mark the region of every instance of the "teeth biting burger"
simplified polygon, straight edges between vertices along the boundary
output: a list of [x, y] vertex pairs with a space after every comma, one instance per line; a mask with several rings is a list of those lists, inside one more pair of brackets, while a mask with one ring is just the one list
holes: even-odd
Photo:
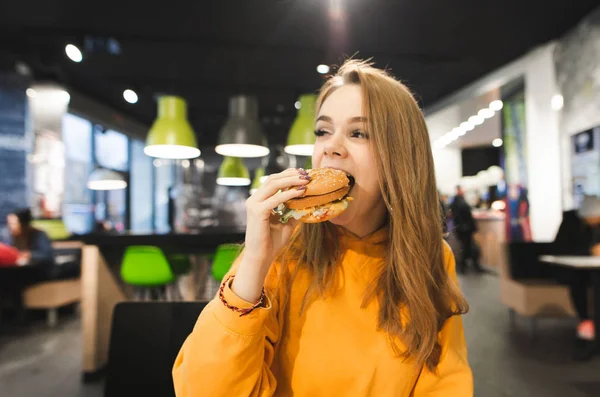
[[349, 201], [353, 200], [348, 194], [354, 183], [354, 178], [343, 171], [330, 168], [320, 168], [307, 171], [311, 179], [306, 186], [305, 194], [300, 197], [295, 198], [284, 203], [277, 208], [277, 213], [281, 215], [280, 222], [286, 223], [291, 217], [305, 223], [317, 223], [329, 220], [338, 216], [347, 209]]

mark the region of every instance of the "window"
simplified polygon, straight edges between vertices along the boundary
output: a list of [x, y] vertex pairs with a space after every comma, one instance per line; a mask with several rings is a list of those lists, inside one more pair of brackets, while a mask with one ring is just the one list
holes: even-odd
[[174, 163], [170, 160], [155, 159], [153, 162], [154, 166], [156, 179], [155, 192], [155, 228], [158, 233], [166, 233], [170, 231], [169, 218], [169, 200], [170, 188], [174, 188]]
[[131, 175], [134, 175], [130, 182], [130, 190], [132, 207], [131, 208], [131, 230], [135, 232], [151, 232], [153, 229], [153, 203], [152, 198], [153, 190], [152, 173], [153, 175], [152, 164], [152, 158], [146, 155], [143, 150], [145, 145], [142, 141], [132, 141], [131, 156]]
[[68, 113], [63, 116], [62, 138], [65, 150], [66, 167], [65, 172], [65, 184], [63, 208], [63, 220], [67, 229], [73, 233], [82, 234], [90, 232], [93, 224], [93, 198], [92, 193], [86, 186], [88, 178], [93, 169], [92, 154], [92, 125], [89, 121]]
[[127, 136], [119, 132], [111, 130], [107, 130], [103, 132], [96, 131], [95, 136], [95, 157], [98, 165], [102, 167], [119, 171], [128, 171], [128, 162], [129, 158], [128, 151], [128, 140]]

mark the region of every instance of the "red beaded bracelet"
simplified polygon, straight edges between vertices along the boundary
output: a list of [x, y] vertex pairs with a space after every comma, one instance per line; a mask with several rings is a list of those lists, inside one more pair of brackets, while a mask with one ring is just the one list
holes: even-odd
[[264, 287], [262, 290], [261, 295], [255, 304], [250, 308], [240, 308], [231, 305], [225, 300], [223, 292], [226, 285], [228, 285], [230, 281], [234, 279], [235, 275], [230, 275], [221, 285], [219, 291], [219, 297], [221, 301], [225, 306], [231, 310], [240, 313], [240, 317], [248, 314], [258, 307], [262, 306], [264, 302], [266, 297]]

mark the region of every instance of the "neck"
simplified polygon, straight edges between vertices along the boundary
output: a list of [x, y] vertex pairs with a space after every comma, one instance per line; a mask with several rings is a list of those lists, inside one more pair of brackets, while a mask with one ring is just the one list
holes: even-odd
[[387, 223], [387, 211], [384, 206], [383, 210], [378, 210], [377, 213], [378, 214], [372, 213], [362, 219], [358, 219], [354, 220], [346, 225], [342, 226], [346, 230], [360, 238], [362, 238], [371, 234], [378, 230], [382, 227]]

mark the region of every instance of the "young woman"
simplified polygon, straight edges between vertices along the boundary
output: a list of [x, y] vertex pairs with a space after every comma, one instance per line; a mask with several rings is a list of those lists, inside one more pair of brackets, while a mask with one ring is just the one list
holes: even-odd
[[172, 373], [178, 397], [207, 396], [451, 396], [473, 396], [473, 386], [460, 315], [469, 309], [457, 285], [454, 257], [444, 239], [428, 131], [421, 111], [408, 89], [383, 71], [351, 59], [321, 89], [315, 128], [316, 140], [312, 161], [314, 168], [330, 167], [344, 170], [355, 178], [350, 207], [338, 217], [320, 224], [280, 223], [271, 210], [289, 199], [301, 196], [308, 179], [306, 171], [291, 169], [272, 176], [247, 200], [247, 225], [245, 249], [232, 268], [217, 297], [207, 305], [176, 359]]
[[7, 217], [7, 233], [3, 238], [4, 242], [17, 248], [20, 252], [18, 261], [21, 265], [26, 263], [46, 268], [50, 272], [54, 264], [53, 252], [51, 241], [45, 232], [35, 228], [31, 225], [32, 215], [30, 209], [22, 209], [11, 212]]

